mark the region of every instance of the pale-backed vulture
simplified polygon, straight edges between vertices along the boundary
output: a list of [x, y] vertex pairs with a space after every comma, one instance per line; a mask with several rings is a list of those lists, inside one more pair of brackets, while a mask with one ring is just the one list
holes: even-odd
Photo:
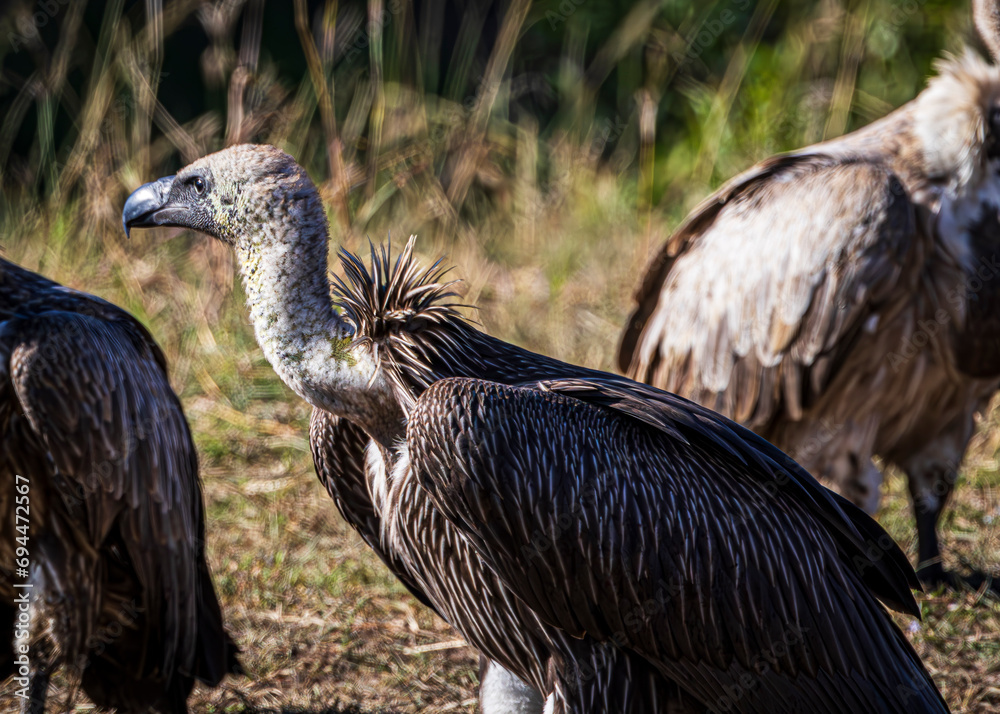
[[[974, 415], [988, 404], [1000, 382], [1000, 68], [969, 51], [940, 61], [926, 89], [915, 99], [879, 121], [841, 138], [767, 159], [724, 185], [692, 212], [654, 258], [637, 292], [637, 305], [623, 332], [618, 366], [631, 377], [685, 396], [754, 429], [872, 514], [878, 506], [883, 473], [871, 461], [874, 455], [906, 472], [917, 526], [919, 574], [927, 583], [958, 585], [962, 579], [942, 567], [936, 527], [974, 429]], [[976, 0], [975, 24], [995, 59], [1000, 58], [1000, 24], [994, 3]], [[981, 572], [964, 579], [976, 589], [986, 584]]]

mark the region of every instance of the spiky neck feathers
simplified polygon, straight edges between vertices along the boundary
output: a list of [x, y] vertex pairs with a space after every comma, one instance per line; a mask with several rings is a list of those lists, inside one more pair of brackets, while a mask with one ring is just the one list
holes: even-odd
[[340, 255], [346, 278], [338, 279], [335, 290], [345, 314], [357, 327], [356, 342], [367, 345], [380, 373], [384, 375], [393, 388], [397, 400], [407, 412], [417, 397], [433, 382], [447, 377], [473, 377], [509, 384], [520, 384], [558, 376], [585, 376], [599, 374], [592, 370], [567, 364], [529, 351], [485, 334], [468, 322], [457, 309], [452, 283], [441, 281], [446, 272], [439, 261], [427, 269], [420, 268], [413, 255], [413, 237], [393, 262], [388, 249], [372, 250], [370, 272], [359, 258], [346, 252]]
[[414, 237], [411, 237], [393, 266], [389, 248], [371, 249], [371, 271], [353, 254], [342, 252], [340, 257], [346, 278], [336, 278], [336, 293], [345, 315], [357, 328], [356, 341], [368, 349], [379, 370], [393, 386], [396, 398], [406, 411], [412, 406], [415, 396], [436, 379], [431, 363], [439, 354], [458, 350], [460, 346], [453, 343], [449, 326], [465, 326], [464, 319], [448, 299], [454, 296], [449, 284], [440, 281], [446, 271], [439, 269], [440, 261], [427, 270], [421, 270], [413, 257]]

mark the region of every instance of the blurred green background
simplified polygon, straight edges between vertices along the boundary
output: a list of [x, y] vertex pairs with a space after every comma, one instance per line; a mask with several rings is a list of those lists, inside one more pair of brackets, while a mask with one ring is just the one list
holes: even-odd
[[[458, 221], [472, 223], [494, 217], [487, 206], [519, 175], [545, 191], [553, 180], [554, 153], [567, 143], [593, 157], [637, 192], [639, 203], [670, 211], [693, 183], [713, 185], [764, 155], [841, 134], [871, 121], [916, 95], [943, 47], [958, 48], [971, 29], [966, 3], [914, 0], [664, 2], [626, 3], [574, 0], [521, 3], [505, 0], [387, 0], [363, 2], [191, 1], [99, 2], [13, 2], [0, 19], [0, 174], [7, 208], [29, 196], [71, 199], [87, 192], [88, 173], [99, 170], [106, 181], [130, 188], [137, 176], [173, 170], [196, 156], [238, 141], [281, 143], [319, 179], [339, 181], [344, 223], [359, 231], [407, 200], [405, 187], [436, 183], [447, 193]], [[474, 167], [485, 176], [458, 176], [453, 165], [473, 137], [481, 144]]]
[[[231, 631], [244, 649], [250, 676], [195, 695], [193, 710], [238, 712], [473, 711], [476, 686], [475, 657], [449, 628], [412, 600], [339, 518], [313, 474], [307, 443], [308, 408], [278, 381], [253, 341], [231, 255], [220, 244], [174, 229], [141, 232], [126, 242], [120, 226], [121, 207], [129, 191], [208, 152], [239, 142], [269, 142], [288, 150], [310, 171], [327, 204], [335, 249], [419, 234], [418, 251], [427, 261], [446, 253], [483, 328], [501, 337], [569, 361], [611, 370], [619, 333], [646, 260], [688, 210], [717, 185], [760, 159], [861, 127], [917, 95], [942, 53], [976, 45], [967, 3], [938, 0], [725, 0], [612, 3], [595, 0], [371, 0], [364, 2], [251, 0], [110, 2], [0, 1], [0, 254], [59, 281], [119, 303], [144, 321], [164, 347], [199, 448], [209, 514], [210, 555]], [[957, 713], [1000, 709], [1000, 611], [972, 595], [933, 593], [921, 598], [924, 622], [899, 621]], [[963, 482], [942, 524], [946, 557], [1000, 576], [1000, 482], [996, 459], [1000, 436], [995, 410], [985, 418], [962, 469]], [[880, 520], [913, 558], [915, 541], [902, 478], [889, 478]], [[66, 711], [90, 706], [60, 681]]]

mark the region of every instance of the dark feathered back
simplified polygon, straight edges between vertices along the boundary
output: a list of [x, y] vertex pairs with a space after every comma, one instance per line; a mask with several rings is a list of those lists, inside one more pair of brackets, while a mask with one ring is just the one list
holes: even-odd
[[[196, 678], [214, 686], [236, 665], [234, 645], [224, 630], [220, 608], [205, 559], [204, 515], [195, 448], [180, 402], [167, 380], [164, 356], [146, 330], [131, 315], [109, 303], [59, 285], [0, 259], [0, 479], [12, 486], [0, 494], [0, 552], [5, 563], [14, 563], [14, 474], [32, 482], [32, 542], [52, 544], [34, 549], [30, 579], [38, 594], [39, 623], [54, 622], [48, 629], [32, 626], [31, 641], [52, 640], [57, 654], [50, 666], [74, 660], [85, 663], [81, 686], [98, 704], [138, 711], [170, 705], [179, 712]], [[17, 578], [0, 566], [0, 609], [14, 601]], [[123, 633], [96, 647], [94, 638], [120, 624]]]
[[[455, 308], [453, 282], [442, 282], [441, 259], [423, 271], [414, 259], [412, 237], [393, 264], [390, 248], [372, 249], [372, 267], [369, 271], [357, 255], [341, 252], [347, 280], [336, 280], [343, 310], [356, 327], [356, 340], [371, 342], [380, 364], [394, 383], [407, 410], [432, 382], [452, 377], [480, 378], [510, 385], [527, 385], [559, 379], [611, 385], [620, 393], [631, 395], [632, 410], [612, 407], [636, 419], [639, 406], [653, 416], [639, 421], [665, 419], [668, 424], [680, 419], [716, 423], [726, 434], [738, 433], [737, 442], [752, 445], [751, 451], [765, 453], [789, 471], [792, 490], [831, 527], [830, 535], [839, 540], [843, 535], [846, 559], [876, 595], [894, 609], [920, 616], [909, 587], [918, 587], [913, 571], [902, 552], [895, 548], [873, 561], [864, 551], [868, 536], [885, 533], [867, 516], [835, 496], [785, 454], [751, 432], [687, 400], [638, 383], [630, 379], [566, 363], [524, 349], [485, 334], [469, 323]], [[584, 400], [592, 399], [579, 391], [573, 395]], [[656, 428], [669, 432], [661, 423]]]
[[[906, 711], [947, 711], [915, 654], [875, 600], [918, 617], [919, 612], [910, 588], [918, 585], [909, 562], [884, 531], [866, 515], [825, 489], [792, 460], [763, 439], [720, 416], [672, 394], [621, 377], [567, 364], [517, 347], [480, 332], [459, 314], [439, 262], [424, 272], [415, 265], [412, 240], [394, 263], [388, 249], [372, 250], [371, 270], [358, 257], [342, 254], [346, 277], [337, 283], [344, 310], [356, 327], [356, 340], [371, 345], [408, 413], [407, 438], [412, 468], [450, 524], [473, 524], [501, 517], [488, 505], [475, 512], [448, 510], [466, 498], [460, 487], [439, 486], [444, 473], [463, 474], [470, 491], [481, 495], [492, 487], [476, 479], [486, 472], [499, 475], [483, 503], [509, 505], [518, 534], [558, 521], [560, 498], [579, 507], [581, 493], [591, 486], [602, 494], [583, 521], [600, 546], [639, 555], [621, 559], [600, 557], [570, 571], [591, 582], [628, 583], [589, 600], [602, 613], [588, 620], [590, 610], [566, 606], [574, 614], [565, 620], [546, 604], [561, 596], [577, 603], [587, 585], [561, 590], [568, 576], [561, 563], [602, 550], [567, 536], [558, 542], [559, 562], [505, 560], [522, 551], [519, 541], [471, 534], [478, 551], [516, 572], [546, 573], [540, 601], [531, 600], [515, 577], [506, 583], [536, 613], [574, 635], [597, 633], [629, 597], [644, 601], [650, 566], [642, 565], [639, 575], [626, 572], [632, 564], [663, 557], [688, 574], [688, 595], [702, 613], [716, 606], [732, 616], [728, 644], [734, 653], [777, 623], [805, 622], [807, 650], [829, 655], [828, 669], [872, 676], [885, 691], [864, 693], [857, 701], [896, 701], [892, 682], [912, 680], [929, 689], [926, 697]], [[718, 620], [689, 613], [686, 618], [666, 619], [629, 643], [646, 656], [653, 652], [635, 643], [647, 636], [657, 643], [700, 639]], [[498, 452], [477, 463], [470, 453], [456, 454], [467, 444], [478, 444], [476, 455], [505, 442], [514, 431], [525, 439], [511, 462]], [[411, 513], [410, 491], [393, 487], [386, 513]], [[572, 420], [582, 412], [608, 422], [608, 433]], [[643, 444], [615, 445], [610, 433], [642, 433]], [[448, 389], [476, 391], [464, 407], [452, 404]], [[796, 692], [795, 669], [783, 670], [779, 691]], [[720, 582], [727, 572], [742, 590], [713, 589], [704, 582]], [[663, 460], [625, 467], [630, 458], [663, 452]], [[478, 619], [459, 616], [458, 630], [475, 633]], [[644, 500], [649, 509], [622, 516], [632, 498]], [[699, 521], [694, 539], [687, 539], [676, 524]], [[540, 521], [530, 507], [536, 500], [548, 504]], [[758, 515], [744, 519], [754, 503], [765, 503]], [[695, 541], [705, 554], [700, 560], [689, 555]], [[851, 626], [852, 634], [839, 638], [829, 634]], [[861, 705], [850, 710], [902, 711]], [[699, 652], [684, 660], [706, 666]], [[850, 686], [837, 701], [854, 701]], [[642, 545], [631, 539], [662, 533]], [[525, 409], [505, 422], [517, 403]], [[735, 494], [726, 506], [720, 494]], [[618, 481], [593, 475], [614, 473]]]

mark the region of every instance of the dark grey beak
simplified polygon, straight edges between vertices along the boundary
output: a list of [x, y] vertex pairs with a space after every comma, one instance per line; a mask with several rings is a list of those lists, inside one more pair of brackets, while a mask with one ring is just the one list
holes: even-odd
[[167, 206], [168, 198], [175, 176], [167, 176], [156, 181], [142, 185], [129, 196], [123, 209], [122, 217], [123, 227], [128, 238], [132, 227], [147, 227], [163, 225], [176, 225], [177, 210]]

